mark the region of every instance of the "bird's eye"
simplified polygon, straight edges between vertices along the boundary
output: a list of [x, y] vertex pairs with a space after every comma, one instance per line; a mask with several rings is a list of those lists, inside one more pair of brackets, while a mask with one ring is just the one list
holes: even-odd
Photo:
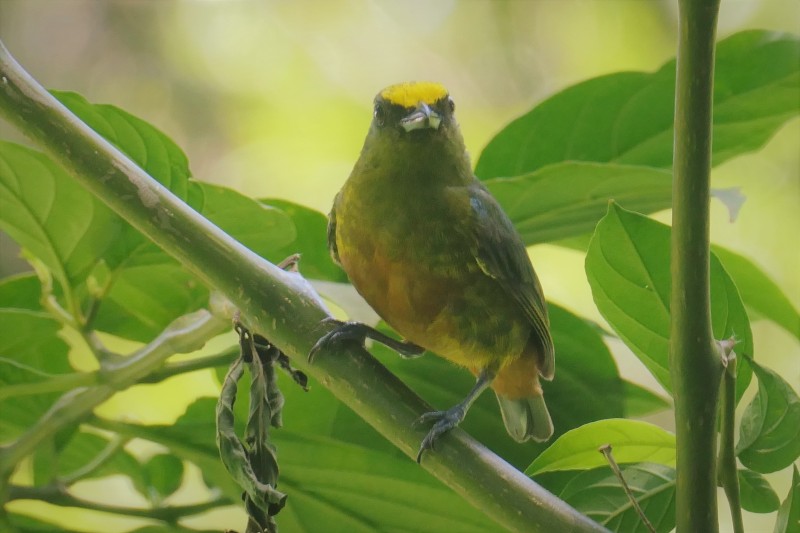
[[455, 110], [455, 103], [452, 99], [448, 97], [448, 106], [451, 113], [453, 113]]
[[386, 112], [383, 106], [376, 104], [374, 108], [373, 116], [375, 121], [377, 125], [382, 127], [384, 125], [386, 117]]

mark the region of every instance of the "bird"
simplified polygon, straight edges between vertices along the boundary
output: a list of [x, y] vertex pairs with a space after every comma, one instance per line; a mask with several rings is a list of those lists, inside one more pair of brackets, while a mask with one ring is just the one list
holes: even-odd
[[363, 323], [340, 321], [313, 346], [309, 359], [336, 342], [365, 342], [367, 338], [383, 343], [409, 359], [429, 351], [473, 372], [477, 382], [462, 401], [448, 409], [422, 414], [417, 423], [432, 424], [417, 453], [418, 462], [443, 434], [459, 425], [476, 399], [490, 386], [495, 392], [507, 433], [518, 442], [547, 440], [553, 435], [553, 423], [544, 400], [540, 379], [553, 380], [555, 367], [554, 350], [544, 294], [522, 239], [497, 201], [474, 174], [448, 90], [438, 82], [414, 81], [390, 85], [378, 93], [374, 100], [372, 120], [360, 155], [348, 179], [335, 197], [329, 217], [327, 233], [329, 251], [361, 296], [404, 340], [397, 340]]

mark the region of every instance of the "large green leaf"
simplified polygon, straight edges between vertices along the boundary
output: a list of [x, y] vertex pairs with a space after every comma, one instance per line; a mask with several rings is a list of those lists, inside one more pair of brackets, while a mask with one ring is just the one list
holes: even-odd
[[28, 309], [34, 311], [42, 311], [41, 298], [41, 284], [36, 275], [30, 272], [26, 272], [5, 278], [0, 281], [0, 308]]
[[[800, 315], [791, 302], [773, 279], [752, 260], [740, 254], [717, 245], [712, 245], [712, 250], [733, 280], [748, 311], [751, 321], [762, 318], [771, 320], [796, 337], [800, 338]], [[587, 251], [590, 241], [590, 234], [579, 236], [561, 240], [555, 244], [583, 252]], [[646, 210], [631, 209], [637, 211], [646, 212]]]
[[[369, 531], [382, 530], [404, 532], [449, 531], [478, 532], [495, 530], [497, 526], [423, 470], [415, 467], [412, 460], [399, 454], [386, 442], [383, 449], [369, 448], [330, 436], [296, 432], [292, 428], [292, 418], [284, 411], [285, 428], [271, 432], [281, 470], [279, 489], [288, 495], [287, 505], [277, 517], [279, 525], [288, 531], [317, 531], [329, 528], [331, 524], [349, 531]], [[204, 398], [191, 405], [184, 416], [171, 426], [140, 426], [125, 424], [119, 427], [128, 434], [151, 440], [168, 447], [173, 453], [200, 466], [209, 480], [216, 480], [219, 469], [224, 473], [214, 441], [214, 399]], [[328, 393], [317, 386], [306, 397], [321, 393], [320, 400], [327, 400]], [[243, 410], [247, 413], [246, 398], [238, 398], [237, 404], [245, 404]], [[287, 396], [298, 391], [284, 385]], [[234, 498], [238, 498], [238, 489], [234, 489]]]
[[178, 490], [183, 481], [184, 468], [183, 463], [180, 458], [174, 455], [161, 453], [153, 456], [143, 465], [143, 473], [147, 488], [146, 496], [155, 504], [159, 504], [166, 498]]
[[[112, 282], [100, 306], [94, 324], [96, 328], [122, 337], [145, 342], [151, 339], [177, 317], [195, 310], [207, 304], [208, 290], [199, 280], [156, 246], [144, 241], [136, 244], [130, 254], [117, 270], [106, 274]], [[231, 189], [206, 183], [190, 182], [190, 195], [195, 206], [204, 216], [258, 254], [271, 257], [295, 237], [295, 229], [289, 217], [279, 209], [263, 205]]]
[[[622, 533], [647, 533], [648, 529], [637, 514], [615, 474], [607, 466], [579, 472], [559, 472], [537, 476], [537, 480], [546, 488], [578, 510], [615, 532]], [[622, 474], [643, 512], [658, 533], [669, 533], [675, 526], [675, 496], [676, 476], [673, 468], [659, 464], [646, 463], [621, 466]]]
[[[163, 284], [154, 283], [148, 293], [149, 285], [140, 282], [151, 273], [139, 271], [134, 274], [125, 270], [143, 265], [178, 265], [127, 223], [98, 201], [44, 155], [15, 145], [0, 143], [0, 225], [49, 269], [65, 291], [70, 291], [82, 309], [95, 309], [90, 318], [96, 316], [103, 330], [138, 340], [147, 340], [177, 316], [195, 308], [198, 297], [197, 290], [188, 291], [187, 299], [180, 300], [173, 290], [166, 311], [151, 304], [163, 295]], [[181, 198], [186, 198], [189, 173], [186, 157], [180, 149], [162, 133], [145, 122], [113, 106], [91, 104], [78, 94], [55, 92], [55, 96], [90, 126], [114, 144], [145, 170]], [[118, 296], [132, 315], [152, 317], [148, 328], [127, 316], [112, 304], [105, 306], [92, 303], [94, 299], [102, 299], [114, 290], [114, 283], [127, 280], [138, 283], [144, 291], [142, 300], [130, 299], [130, 292]], [[184, 276], [177, 278], [177, 286], [193, 283]], [[166, 314], [166, 321], [155, 322]]]
[[768, 473], [780, 470], [792, 464], [800, 455], [800, 399], [797, 394], [783, 378], [771, 370], [752, 362], [748, 362], [752, 367], [758, 379], [759, 389], [757, 394], [743, 414], [737, 446], [737, 455], [742, 464], [758, 472]]
[[737, 472], [740, 489], [741, 504], [742, 508], [748, 511], [756, 513], [770, 513], [778, 510], [780, 503], [779, 498], [766, 479], [760, 474], [751, 470], [743, 469], [738, 469]]
[[[321, 525], [334, 523], [344, 525], [343, 530], [368, 532], [382, 530], [415, 532], [432, 531], [481, 532], [495, 530], [498, 526], [445, 487], [437, 480], [414, 466], [410, 459], [331, 439], [299, 435], [281, 431], [276, 436], [282, 471], [282, 486], [289, 495], [287, 508], [292, 505], [293, 498], [297, 496], [297, 508], [290, 516], [297, 517], [306, 531], [318, 531]], [[292, 531], [292, 519], [280, 523]]]
[[625, 415], [630, 418], [641, 417], [668, 409], [672, 406], [669, 401], [647, 389], [629, 381], [623, 381], [623, 385], [625, 408]]
[[100, 258], [119, 236], [122, 230], [122, 222], [118, 217], [86, 191], [63, 170], [43, 154], [15, 144], [0, 141], [0, 228], [42, 262], [64, 288], [70, 288], [84, 280]]
[[635, 210], [647, 213], [669, 208], [671, 204], [671, 172], [663, 169], [617, 164], [567, 161], [546, 166], [530, 173], [508, 178], [497, 178], [488, 180], [484, 183], [501, 204], [527, 245], [553, 241], [590, 233], [605, 213], [610, 199], [614, 199]]
[[262, 199], [262, 203], [280, 209], [290, 217], [295, 227], [296, 238], [289, 244], [273, 252], [268, 258], [274, 261], [279, 261], [288, 256], [295, 253], [301, 253], [300, 271], [308, 278], [339, 282], [346, 282], [347, 278], [343, 270], [334, 263], [328, 250], [327, 241], [327, 217], [321, 213], [307, 207], [284, 200], [276, 199]]
[[675, 436], [660, 427], [644, 422], [625, 419], [608, 419], [586, 424], [563, 435], [536, 458], [526, 470], [526, 474], [534, 476], [546, 472], [560, 470], [584, 470], [607, 464], [606, 459], [598, 450], [603, 445], [611, 445], [615, 460], [619, 463], [654, 462], [672, 467], [675, 462]]
[[108, 297], [108, 302], [101, 302], [95, 316], [97, 329], [140, 341], [150, 340], [176, 317], [196, 309], [206, 298], [207, 291], [193, 278], [182, 272], [177, 263], [94, 198], [44, 155], [20, 146], [0, 142], [0, 226], [49, 269], [60, 283], [56, 291], [70, 290], [79, 302]]
[[[580, 83], [553, 96], [507, 126], [485, 148], [476, 166], [476, 173], [481, 179], [516, 176], [562, 161], [593, 161], [670, 168], [672, 163], [675, 60], [667, 63], [654, 73], [628, 72], [611, 74]], [[800, 41], [796, 36], [762, 31], [745, 31], [723, 40], [717, 44], [714, 89], [714, 166], [737, 155], [760, 148], [780, 126], [800, 111], [800, 101], [797, 96], [800, 79]]]
[[[4, 333], [0, 337], [0, 386], [41, 381], [55, 375], [72, 372], [67, 356], [68, 346], [57, 334], [62, 326], [45, 313], [20, 309], [0, 309], [0, 322]], [[4, 398], [0, 402], [0, 444], [7, 442], [16, 437], [33, 424], [51, 405], [58, 395], [53, 393]]]
[[136, 164], [182, 199], [187, 197], [187, 181], [190, 175], [187, 158], [181, 149], [163, 133], [148, 123], [113, 105], [89, 103], [83, 96], [73, 92], [51, 91], [54, 96], [90, 127], [122, 151]]
[[734, 280], [744, 302], [748, 308], [755, 313], [755, 317], [762, 317], [772, 320], [800, 340], [800, 315], [778, 285], [758, 266], [748, 258], [719, 246], [712, 246], [713, 253], [720, 259], [726, 270]]
[[153, 264], [130, 264], [116, 273], [114, 280], [101, 302], [93, 326], [100, 331], [108, 332], [120, 337], [141, 342], [148, 342], [154, 338], [177, 317], [187, 314], [207, 305], [209, 292], [207, 288], [194, 276], [170, 258], [159, 254], [158, 260]]
[[202, 215], [256, 253], [264, 257], [273, 257], [274, 252], [286, 246], [296, 239], [296, 231], [293, 222], [282, 210], [260, 203], [229, 188], [202, 182], [191, 183], [202, 191], [202, 205], [199, 209]]
[[[671, 390], [669, 367], [670, 305], [671, 278], [670, 273], [670, 227], [643, 216], [625, 210], [613, 203], [597, 227], [586, 256], [586, 271], [596, 305], [604, 317], [619, 336], [633, 351], [667, 390]], [[716, 339], [726, 339], [734, 336], [740, 341], [735, 348], [738, 355], [751, 358], [753, 354], [753, 344], [749, 321], [735, 285], [716, 257], [712, 254], [710, 267], [711, 281], [711, 304], [713, 332]], [[748, 365], [738, 365], [737, 393], [740, 397], [750, 380], [750, 371]]]
[[[85, 123], [117, 147], [139, 166], [181, 199], [188, 199], [188, 181], [190, 174], [187, 157], [176, 144], [159, 130], [142, 120], [113, 105], [91, 104], [82, 96], [75, 93], [54, 91], [53, 94]], [[129, 262], [142, 252], [151, 253], [154, 247], [142, 234], [125, 222], [119, 221], [122, 225], [121, 233], [102, 257], [105, 262], [112, 271], [124, 267], [123, 263]]]

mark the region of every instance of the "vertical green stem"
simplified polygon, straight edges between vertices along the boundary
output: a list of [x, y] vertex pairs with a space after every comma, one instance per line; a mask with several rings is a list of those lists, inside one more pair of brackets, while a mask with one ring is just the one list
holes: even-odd
[[720, 414], [720, 448], [718, 466], [718, 479], [724, 490], [729, 503], [735, 533], [744, 533], [744, 529], [740, 499], [740, 488], [738, 479], [734, 440], [736, 396], [736, 378], [737, 360], [735, 355], [731, 356], [724, 354], [727, 362], [722, 384], [722, 394]]
[[709, 237], [709, 212], [712, 112], [715, 32], [719, 0], [679, 0], [679, 35], [677, 65], [673, 199], [673, 224], [671, 250], [671, 271], [672, 275], [670, 364], [674, 390], [677, 449], [677, 487], [676, 504], [677, 532], [718, 532], [716, 490], [716, 418], [722, 365], [713, 341], [710, 310]]

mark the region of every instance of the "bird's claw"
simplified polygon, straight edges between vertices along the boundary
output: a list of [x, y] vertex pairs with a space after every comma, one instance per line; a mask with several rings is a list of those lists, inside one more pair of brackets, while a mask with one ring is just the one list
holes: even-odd
[[319, 338], [309, 352], [307, 359], [309, 363], [312, 363], [318, 352], [324, 348], [331, 345], [349, 341], [357, 340], [363, 345], [364, 335], [353, 335], [352, 329], [346, 326], [356, 323], [350, 322], [346, 322], [340, 321], [331, 317], [327, 317], [320, 322], [324, 325], [335, 324], [336, 327]]
[[458, 426], [467, 414], [460, 404], [456, 406], [446, 411], [436, 411], [425, 413], [416, 420], [413, 425], [418, 426], [435, 420], [435, 422], [421, 443], [416, 459], [419, 464], [423, 454], [426, 450], [435, 450], [435, 441], [443, 434]]
[[308, 355], [308, 362], [312, 362], [318, 352], [326, 346], [346, 342], [356, 342], [363, 347], [366, 338], [370, 338], [387, 346], [405, 357], [415, 357], [421, 355], [425, 349], [410, 342], [396, 340], [369, 326], [359, 322], [350, 321], [345, 322], [329, 317], [322, 321], [322, 324], [336, 324], [335, 328], [324, 335], [315, 343]]

